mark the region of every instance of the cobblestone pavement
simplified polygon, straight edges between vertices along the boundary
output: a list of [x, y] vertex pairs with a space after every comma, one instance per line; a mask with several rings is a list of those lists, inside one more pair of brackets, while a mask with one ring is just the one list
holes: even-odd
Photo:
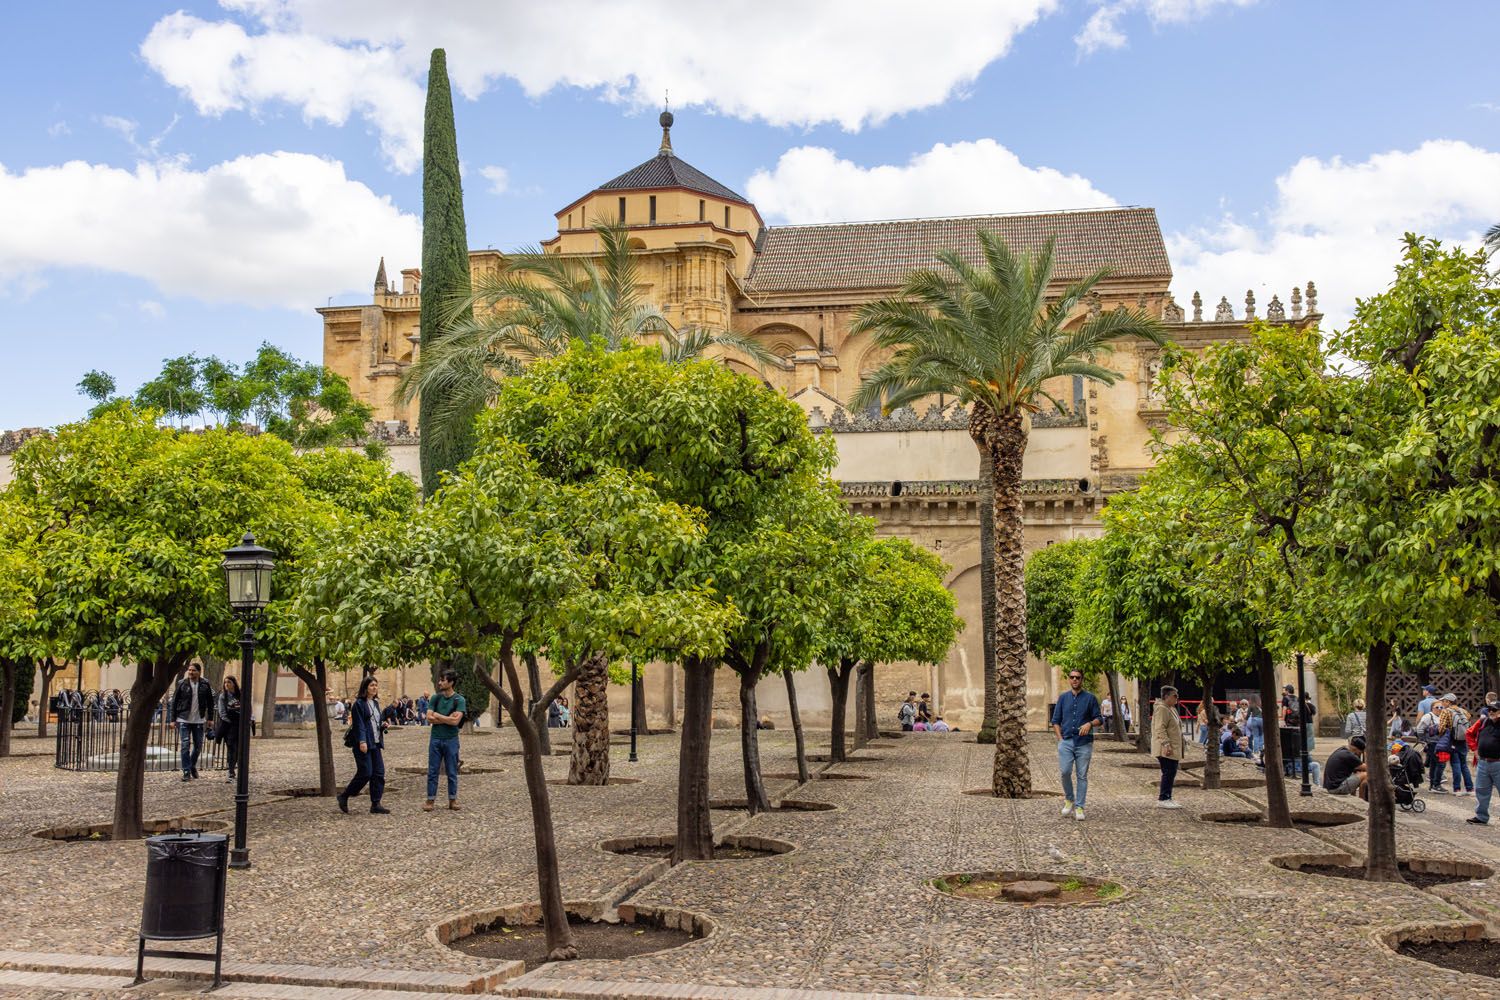
[[[1399, 925], [1494, 919], [1489, 882], [1424, 891], [1302, 874], [1268, 864], [1273, 855], [1360, 854], [1365, 824], [1291, 832], [1202, 822], [1205, 811], [1246, 811], [1265, 798], [1263, 788], [1177, 791], [1182, 811], [1155, 810], [1150, 757], [1100, 748], [1093, 760], [1086, 823], [1061, 820], [1056, 797], [1011, 802], [961, 793], [988, 784], [991, 750], [952, 736], [914, 734], [861, 753], [869, 759], [834, 767], [874, 781], [814, 781], [793, 794], [837, 805], [831, 812], [715, 813], [716, 829], [792, 841], [798, 850], [779, 857], [679, 865], [638, 891], [630, 903], [692, 911], [713, 920], [718, 930], [705, 940], [657, 955], [546, 966], [504, 986], [510, 995], [771, 997], [769, 990], [979, 996], [1492, 997], [1495, 981], [1452, 973], [1394, 955], [1375, 936]], [[230, 873], [226, 958], [239, 962], [294, 963], [396, 974], [399, 970], [483, 976], [496, 965], [440, 946], [428, 934], [433, 925], [463, 913], [530, 901], [535, 891], [530, 818], [511, 733], [465, 733], [464, 763], [502, 771], [462, 778], [462, 812], [422, 814], [423, 778], [395, 770], [425, 764], [425, 730], [393, 733], [388, 751], [390, 816], [370, 817], [357, 799], [346, 817], [328, 800], [280, 797], [274, 792], [314, 781], [315, 749], [307, 735], [256, 742], [251, 817], [252, 870]], [[41, 827], [109, 821], [114, 776], [58, 773], [34, 747], [0, 764], [0, 883], [8, 888], [0, 949], [102, 956], [133, 955], [145, 864], [140, 844], [46, 842], [31, 835]], [[675, 735], [643, 738], [640, 764], [628, 764], [619, 745], [612, 772], [641, 783], [551, 790], [569, 902], [585, 903], [620, 894], [654, 860], [600, 852], [601, 838], [674, 832]], [[925, 881], [946, 872], [1030, 869], [1106, 877], [1128, 887], [1124, 899], [1088, 908], [1024, 909], [940, 896]], [[1500, 865], [1492, 831], [1463, 825], [1472, 799], [1431, 805], [1426, 816], [1399, 816], [1402, 854]], [[147, 816], [229, 822], [233, 789], [220, 778], [185, 784], [166, 773], [148, 777]], [[15, 972], [0, 977], [2, 996], [144, 996], [184, 987], [165, 980], [125, 993], [118, 978], [60, 986], [19, 981]], [[742, 796], [736, 731], [717, 731], [712, 770], [714, 796]], [[794, 770], [790, 733], [760, 734], [766, 772]], [[1059, 788], [1051, 738], [1036, 735], [1030, 745], [1039, 789]], [[319, 995], [312, 987], [237, 984], [227, 996]], [[1359, 813], [1361, 804], [1317, 793], [1308, 808]], [[794, 792], [793, 781], [772, 780], [773, 797]], [[563, 777], [567, 759], [547, 761], [549, 777]], [[1232, 761], [1226, 776], [1259, 774]], [[353, 768], [339, 749], [340, 779]]]

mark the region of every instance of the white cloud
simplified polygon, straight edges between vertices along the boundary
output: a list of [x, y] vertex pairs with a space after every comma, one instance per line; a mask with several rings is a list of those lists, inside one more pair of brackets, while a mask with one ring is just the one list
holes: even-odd
[[1074, 40], [1083, 55], [1088, 55], [1103, 49], [1117, 49], [1125, 46], [1129, 40], [1118, 22], [1132, 12], [1142, 12], [1154, 27], [1185, 23], [1209, 16], [1219, 8], [1251, 6], [1258, 0], [1110, 0], [1099, 5]]
[[1400, 238], [1408, 231], [1476, 246], [1484, 229], [1500, 220], [1500, 154], [1457, 141], [1432, 140], [1412, 150], [1380, 153], [1361, 162], [1305, 157], [1277, 179], [1277, 198], [1257, 223], [1246, 223], [1227, 215], [1201, 230], [1176, 233], [1167, 241], [1175, 272], [1174, 289], [1181, 304], [1197, 289], [1203, 293], [1207, 316], [1221, 295], [1227, 295], [1238, 314], [1243, 315], [1243, 289], [1255, 290], [1259, 314], [1274, 293], [1286, 304], [1292, 287], [1314, 279], [1320, 291], [1320, 306], [1330, 327], [1342, 326], [1352, 314], [1354, 300], [1387, 287], [1400, 254]]
[[141, 312], [154, 319], [160, 319], [164, 317], [166, 312], [164, 307], [161, 303], [154, 300], [142, 300], [137, 304]]
[[420, 163], [424, 78], [431, 48], [446, 47], [450, 76], [459, 93], [474, 99], [503, 78], [513, 79], [533, 98], [561, 86], [583, 87], [631, 108], [657, 108], [668, 90], [674, 107], [699, 106], [730, 116], [798, 127], [832, 122], [852, 131], [902, 113], [939, 104], [961, 92], [1029, 26], [1058, 7], [1059, 0], [930, 0], [917, 14], [905, 0], [764, 0], [750, 16], [743, 5], [622, 4], [611, 0], [553, 0], [544, 4], [480, 3], [457, 0], [220, 0], [252, 25], [250, 30], [232, 20], [207, 21], [179, 11], [158, 21], [141, 47], [143, 59], [206, 114], [261, 110], [283, 103], [299, 108], [306, 120], [342, 124], [357, 116], [379, 133], [383, 150], [395, 169], [410, 171]]
[[47, 127], [47, 132], [50, 137], [56, 138], [71, 134], [71, 130], [66, 121], [60, 120]]
[[1023, 164], [1014, 153], [990, 138], [971, 142], [938, 144], [901, 165], [860, 166], [823, 147], [799, 147], [784, 152], [772, 171], [758, 171], [747, 183], [748, 196], [767, 217], [797, 223], [990, 213], [1112, 205], [1116, 202], [1081, 176]]
[[509, 180], [508, 171], [502, 166], [485, 166], [480, 169], [480, 175], [489, 181], [489, 189], [492, 194], [499, 195], [506, 193], [509, 186]]
[[164, 295], [298, 309], [322, 305], [330, 294], [367, 289], [378, 255], [415, 261], [420, 251], [420, 222], [362, 184], [347, 177], [341, 163], [304, 154], [278, 152], [238, 158], [196, 172], [181, 162], [143, 163], [130, 170], [79, 161], [13, 173], [0, 166], [0, 271], [19, 276], [18, 287], [33, 287], [52, 268], [86, 268], [138, 277], [154, 284]]

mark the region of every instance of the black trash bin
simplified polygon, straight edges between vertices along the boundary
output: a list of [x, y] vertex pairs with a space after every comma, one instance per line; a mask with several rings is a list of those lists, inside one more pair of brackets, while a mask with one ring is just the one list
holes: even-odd
[[1295, 775], [1295, 762], [1300, 759], [1302, 744], [1302, 734], [1300, 728], [1283, 726], [1279, 728], [1280, 745], [1284, 774]]
[[[146, 884], [139, 938], [136, 983], [143, 982], [143, 959], [148, 955], [155, 957], [214, 960], [214, 987], [220, 986], [228, 839], [225, 835], [185, 831], [148, 837]], [[215, 953], [152, 950], [146, 949], [146, 940], [181, 941], [216, 937]]]

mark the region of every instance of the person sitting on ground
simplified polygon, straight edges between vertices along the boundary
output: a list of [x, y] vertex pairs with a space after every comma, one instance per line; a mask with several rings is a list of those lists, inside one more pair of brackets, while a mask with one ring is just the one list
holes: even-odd
[[929, 731], [928, 723], [919, 716], [913, 726], [913, 731], [920, 732], [925, 732]]
[[941, 716], [937, 716], [929, 729], [934, 732], [949, 732], [950, 728]]
[[1220, 752], [1222, 757], [1248, 758], [1248, 754], [1243, 745], [1243, 732], [1237, 727], [1233, 727], [1225, 734], [1220, 745]]
[[1366, 782], [1367, 771], [1364, 759], [1366, 744], [1363, 736], [1355, 736], [1350, 738], [1346, 746], [1336, 749], [1327, 760], [1324, 767], [1322, 785], [1325, 790], [1336, 795], [1357, 795], [1361, 798], [1367, 798]]

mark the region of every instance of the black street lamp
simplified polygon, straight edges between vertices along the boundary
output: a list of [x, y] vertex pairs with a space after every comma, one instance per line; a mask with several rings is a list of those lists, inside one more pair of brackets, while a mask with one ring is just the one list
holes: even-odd
[[241, 649], [241, 704], [237, 738], [238, 773], [236, 786], [234, 839], [228, 863], [230, 868], [249, 868], [250, 864], [247, 840], [250, 740], [253, 681], [253, 653], [256, 639], [254, 629], [271, 598], [271, 582], [274, 560], [271, 551], [255, 544], [253, 535], [247, 531], [239, 545], [225, 551], [222, 565], [228, 602], [234, 615], [245, 625], [239, 641]]
[[637, 687], [639, 683], [636, 662], [632, 659], [631, 666], [631, 717], [629, 762], [637, 762], [637, 735], [639, 723], [637, 709], [638, 705], [637, 692]]
[[1495, 666], [1496, 645], [1488, 640], [1485, 631], [1476, 626], [1471, 629], [1470, 635], [1471, 643], [1479, 651], [1482, 681], [1487, 691], [1497, 690], [1492, 684], [1491, 673]]
[[1307, 701], [1305, 675], [1304, 654], [1298, 651], [1296, 658], [1299, 702], [1296, 711], [1300, 747], [1301, 783], [1300, 795], [1305, 796], [1312, 796], [1310, 769], [1310, 761], [1307, 712]]

